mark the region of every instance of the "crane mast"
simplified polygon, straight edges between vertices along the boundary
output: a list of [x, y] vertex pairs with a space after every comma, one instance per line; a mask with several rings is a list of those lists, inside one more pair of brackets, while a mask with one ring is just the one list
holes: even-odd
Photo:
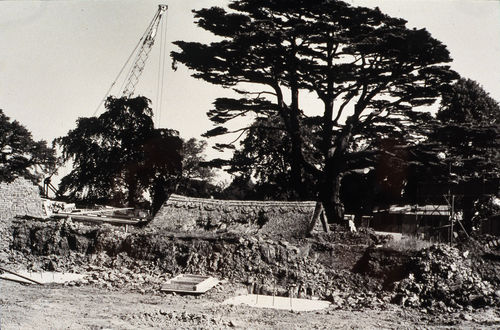
[[129, 98], [133, 95], [135, 88], [144, 69], [145, 65], [155, 41], [155, 39], [158, 29], [158, 27], [162, 18], [168, 9], [168, 5], [159, 5], [158, 11], [156, 13], [143, 36], [140, 41], [141, 45], [136, 57], [135, 58], [134, 63], [126, 80], [125, 86], [123, 90], [122, 96]]

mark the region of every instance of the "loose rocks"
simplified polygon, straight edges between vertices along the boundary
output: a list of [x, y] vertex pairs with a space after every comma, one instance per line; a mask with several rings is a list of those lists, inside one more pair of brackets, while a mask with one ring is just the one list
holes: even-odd
[[499, 305], [500, 299], [495, 294], [495, 289], [491, 283], [482, 279], [480, 275], [473, 270], [471, 260], [467, 258], [467, 254], [461, 253], [458, 249], [440, 244], [418, 252], [411, 260], [408, 267], [410, 272], [408, 277], [395, 284], [394, 295], [392, 301], [406, 306], [419, 307], [424, 307], [431, 311], [449, 309], [463, 309], [469, 306], [476, 308], [486, 306]]

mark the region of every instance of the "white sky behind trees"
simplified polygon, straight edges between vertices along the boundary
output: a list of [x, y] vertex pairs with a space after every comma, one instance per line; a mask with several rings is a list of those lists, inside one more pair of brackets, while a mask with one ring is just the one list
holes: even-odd
[[[73, 0], [69, 1], [0, 1], [0, 40], [2, 44], [0, 55], [0, 107], [6, 115], [18, 121], [31, 131], [35, 139], [44, 139], [49, 142], [73, 129], [77, 118], [91, 116], [148, 25], [158, 7], [159, 0], [123, 1], [86, 1]], [[478, 81], [494, 99], [500, 100], [500, 1], [492, 0], [346, 0], [350, 4], [371, 7], [378, 6], [385, 14], [406, 19], [408, 27], [425, 28], [437, 39], [447, 45], [453, 59], [452, 68], [465, 77]], [[171, 71], [171, 60], [168, 56], [160, 126], [178, 130], [183, 138], [198, 137], [213, 126], [205, 115], [217, 96], [232, 95], [229, 91], [190, 77], [190, 72], [180, 64], [177, 71]], [[191, 10], [215, 5], [224, 6], [226, 0], [172, 0], [160, 2], [169, 5], [167, 17], [167, 53], [174, 49], [171, 41], [180, 40], [209, 42], [212, 35], [195, 26]], [[155, 44], [149, 61], [136, 91], [136, 95], [143, 95], [156, 102], [159, 56], [159, 44]], [[207, 150], [209, 157], [220, 157], [216, 151]], [[156, 112], [155, 125], [160, 116]]]

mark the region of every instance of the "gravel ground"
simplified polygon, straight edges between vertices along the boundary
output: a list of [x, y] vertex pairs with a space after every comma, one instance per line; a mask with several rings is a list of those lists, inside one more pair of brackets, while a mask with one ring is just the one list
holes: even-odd
[[334, 329], [359, 328], [370, 329], [377, 328], [400, 329], [431, 328], [500, 328], [500, 312], [493, 309], [482, 309], [468, 313], [442, 314], [433, 315], [422, 313], [415, 309], [407, 309], [391, 304], [379, 309], [345, 310], [331, 307], [325, 310], [314, 312], [295, 312], [226, 305], [221, 304], [226, 299], [245, 290], [243, 286], [229, 284], [216, 288], [201, 296], [177, 295], [158, 293], [141, 293], [137, 291], [121, 289], [111, 290], [91, 286], [71, 287], [60, 285], [24, 285], [8, 281], [0, 280], [0, 291], [1, 329], [148, 329], [152, 328], [173, 329], [218, 329], [222, 328], [283, 329]]

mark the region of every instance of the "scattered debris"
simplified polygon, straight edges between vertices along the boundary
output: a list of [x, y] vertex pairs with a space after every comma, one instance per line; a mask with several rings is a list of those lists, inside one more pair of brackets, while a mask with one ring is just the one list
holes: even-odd
[[54, 214], [54, 217], [59, 218], [65, 218], [77, 221], [92, 222], [103, 223], [133, 225], [138, 224], [141, 220], [125, 219], [121, 218], [107, 217], [95, 215], [89, 215], [78, 213], [75, 214], [72, 213], [68, 214]]
[[125, 225], [135, 225], [143, 221], [148, 220], [148, 214], [142, 210], [136, 210], [133, 208], [116, 208], [114, 207], [104, 206], [97, 209], [80, 209], [74, 208], [69, 211], [65, 209], [56, 211], [52, 213], [52, 217], [57, 218], [64, 218], [79, 221], [97, 223], [124, 224]]
[[50, 217], [54, 214], [61, 212], [66, 212], [68, 213], [73, 211], [76, 207], [75, 203], [66, 203], [61, 201], [57, 201], [45, 198], [42, 198], [42, 204], [43, 210], [46, 216]]

